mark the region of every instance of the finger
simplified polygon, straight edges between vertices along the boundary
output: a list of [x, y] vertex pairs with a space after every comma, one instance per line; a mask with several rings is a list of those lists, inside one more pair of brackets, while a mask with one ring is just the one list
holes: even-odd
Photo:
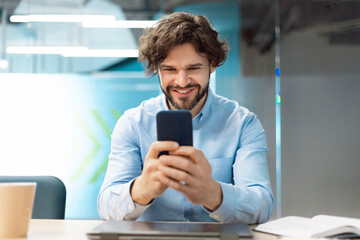
[[159, 184], [163, 187], [164, 187], [165, 190], [168, 186], [164, 185], [160, 180], [159, 178], [162, 174], [163, 175], [160, 171], [156, 173], [155, 176], [155, 183]]
[[196, 182], [195, 178], [189, 174], [183, 171], [179, 170], [178, 169], [162, 165], [159, 165], [159, 171], [164, 175], [167, 177], [172, 179], [172, 180], [180, 183], [180, 182], [184, 183], [189, 186], [194, 186]]
[[191, 187], [187, 184], [183, 184], [168, 177], [164, 175], [160, 175], [159, 178], [159, 180], [160, 182], [168, 187], [175, 189], [175, 190], [185, 194], [191, 190]]
[[164, 155], [160, 157], [159, 156], [160, 164], [174, 168], [181, 170], [188, 173], [193, 176], [194, 176], [195, 172], [195, 166], [190, 158], [182, 156], [172, 155]]
[[173, 141], [157, 141], [151, 144], [148, 154], [146, 155], [151, 158], [158, 158], [160, 152], [165, 151], [172, 151], [176, 150], [179, 146], [179, 145], [177, 142]]
[[186, 156], [193, 160], [195, 164], [199, 164], [202, 159], [206, 159], [205, 155], [202, 152], [202, 151], [195, 148], [191, 146], [181, 146], [175, 150], [169, 151], [169, 154], [174, 155]]

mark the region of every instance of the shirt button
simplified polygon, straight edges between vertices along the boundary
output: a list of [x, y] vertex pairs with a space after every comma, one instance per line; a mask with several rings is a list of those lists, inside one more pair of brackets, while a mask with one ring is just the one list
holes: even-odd
[[219, 218], [219, 215], [214, 215], [214, 218], [217, 219]]
[[128, 204], [128, 209], [130, 210], [132, 208], [132, 204]]

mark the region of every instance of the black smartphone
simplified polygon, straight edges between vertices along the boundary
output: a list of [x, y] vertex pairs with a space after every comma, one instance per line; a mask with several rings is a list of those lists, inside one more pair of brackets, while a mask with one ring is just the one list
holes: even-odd
[[[156, 115], [157, 129], [157, 141], [174, 141], [178, 142], [180, 146], [193, 146], [192, 116], [189, 110], [169, 110], [167, 111], [161, 111]], [[165, 154], [169, 154], [166, 152], [161, 152], [159, 156]]]

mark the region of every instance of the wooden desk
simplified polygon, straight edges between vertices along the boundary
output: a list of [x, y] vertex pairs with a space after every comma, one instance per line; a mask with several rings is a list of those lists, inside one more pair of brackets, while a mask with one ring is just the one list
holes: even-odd
[[[86, 234], [89, 230], [102, 223], [102, 220], [44, 220], [35, 219], [31, 220], [27, 239], [25, 238], [11, 239], [13, 240], [87, 240]], [[257, 232], [253, 232], [254, 236], [254, 240], [276, 240], [275, 236]], [[251, 228], [255, 228], [254, 224]]]
[[48, 220], [32, 219], [30, 223], [28, 235], [27, 239], [30, 240], [88, 240], [86, 234], [89, 230], [102, 223], [104, 221], [98, 220]]

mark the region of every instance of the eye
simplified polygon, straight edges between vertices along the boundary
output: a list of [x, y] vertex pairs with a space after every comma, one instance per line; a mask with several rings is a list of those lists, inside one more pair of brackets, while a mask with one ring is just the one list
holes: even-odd
[[199, 67], [191, 67], [187, 69], [191, 71], [199, 70], [201, 68]]
[[173, 68], [165, 68], [162, 70], [169, 72], [175, 71], [175, 69]]

